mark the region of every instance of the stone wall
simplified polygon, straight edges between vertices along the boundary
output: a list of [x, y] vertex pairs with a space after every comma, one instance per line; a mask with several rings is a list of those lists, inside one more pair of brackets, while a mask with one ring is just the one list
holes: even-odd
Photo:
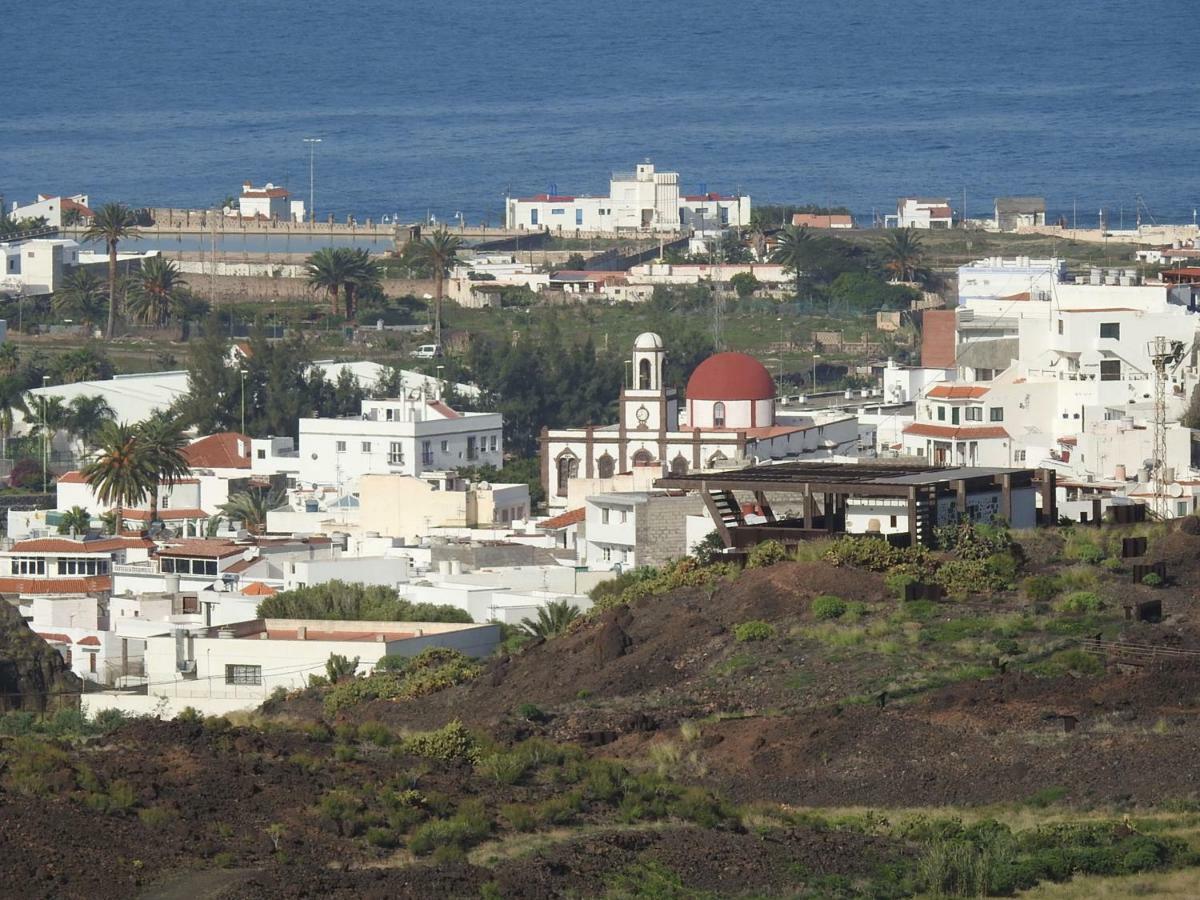
[[[274, 300], [291, 301], [322, 299], [328, 301], [327, 295], [314, 292], [304, 278], [277, 278], [268, 276], [192, 275], [187, 278], [193, 291], [200, 296], [216, 303], [260, 300], [269, 302]], [[419, 297], [426, 293], [433, 294], [435, 286], [433, 280], [385, 279], [380, 283], [386, 296], [393, 297], [411, 295]]]

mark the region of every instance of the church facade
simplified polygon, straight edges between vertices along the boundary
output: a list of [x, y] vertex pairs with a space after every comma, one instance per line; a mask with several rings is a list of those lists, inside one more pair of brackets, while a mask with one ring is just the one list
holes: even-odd
[[739, 353], [717, 353], [698, 366], [689, 380], [682, 407], [676, 391], [663, 383], [666, 350], [659, 335], [645, 332], [634, 341], [630, 379], [621, 391], [618, 423], [569, 429], [543, 429], [541, 440], [541, 469], [551, 511], [567, 508], [572, 482], [585, 480], [596, 494], [630, 489], [620, 485], [621, 477], [632, 473], [662, 475], [732, 468], [757, 462], [831, 452], [857, 440], [857, 424], [853, 417], [820, 423], [804, 417], [785, 422], [777, 419], [775, 385], [768, 371], [753, 357]]

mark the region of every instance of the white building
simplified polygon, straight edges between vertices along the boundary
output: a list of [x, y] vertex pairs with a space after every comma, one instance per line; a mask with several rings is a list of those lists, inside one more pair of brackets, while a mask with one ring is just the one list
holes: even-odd
[[9, 292], [26, 296], [38, 296], [50, 294], [61, 287], [69, 270], [79, 264], [80, 247], [76, 241], [67, 239], [33, 239], [15, 242], [0, 243], [0, 292]]
[[238, 209], [226, 209], [226, 215], [235, 215], [240, 218], [270, 221], [303, 221], [302, 200], [300, 218], [294, 218], [293, 211], [294, 204], [287, 189], [277, 186], [270, 182], [261, 187], [256, 187], [249, 181], [245, 181], [238, 199]]
[[88, 207], [89, 197], [83, 194], [66, 197], [39, 194], [36, 201], [25, 205], [13, 204], [10, 210], [10, 218], [18, 222], [24, 219], [45, 219], [47, 225], [60, 228], [68, 224], [71, 219], [77, 224], [84, 225], [94, 217], [94, 212]]
[[1066, 262], [1057, 258], [1041, 259], [991, 257], [975, 261], [958, 269], [958, 293], [960, 306], [966, 306], [981, 300], [1016, 299], [1021, 298], [1040, 301], [1049, 300], [1055, 287], [1067, 280]]
[[590, 231], [644, 230], [677, 232], [682, 230], [749, 226], [750, 220], [750, 198], [746, 196], [730, 196], [707, 192], [696, 195], [680, 195], [679, 174], [674, 172], [658, 172], [650, 162], [638, 164], [633, 172], [613, 173], [608, 196], [559, 195], [553, 187], [549, 192], [525, 198], [506, 199], [506, 227], [566, 231], [576, 229]]
[[571, 481], [578, 479], [593, 480], [589, 493], [629, 490], [628, 479], [640, 471], [651, 480], [669, 470], [674, 474], [733, 467], [763, 460], [828, 455], [854, 447], [859, 439], [854, 417], [801, 414], [786, 419], [775, 411], [775, 383], [761, 362], [745, 354], [730, 352], [713, 355], [696, 368], [688, 383], [684, 410], [680, 410], [675, 390], [666, 386], [662, 378], [666, 351], [660, 336], [648, 332], [637, 337], [632, 353], [632, 381], [622, 389], [618, 424], [571, 429], [545, 429], [541, 438], [542, 476], [552, 510], [582, 506], [583, 498], [571, 499]]
[[303, 485], [354, 486], [360, 477], [369, 474], [419, 475], [428, 471], [443, 471], [463, 467], [491, 465], [500, 468], [503, 458], [503, 420], [499, 413], [458, 412], [439, 400], [429, 400], [419, 391], [413, 396], [400, 399], [363, 400], [361, 415], [349, 418], [300, 418], [299, 439], [295, 444], [288, 438], [255, 439], [252, 443], [252, 471], [256, 474], [287, 474]]
[[897, 214], [885, 216], [885, 227], [891, 228], [948, 229], [953, 226], [953, 212], [948, 198], [904, 197], [897, 200]]
[[[585, 507], [585, 540], [584, 560], [592, 571], [625, 571], [642, 566], [660, 566], [689, 554], [694, 546], [695, 536], [690, 543], [687, 525], [688, 517], [705, 515], [704, 502], [698, 494], [669, 493], [664, 491], [610, 493], [588, 498]], [[710, 521], [700, 538], [714, 527]]]

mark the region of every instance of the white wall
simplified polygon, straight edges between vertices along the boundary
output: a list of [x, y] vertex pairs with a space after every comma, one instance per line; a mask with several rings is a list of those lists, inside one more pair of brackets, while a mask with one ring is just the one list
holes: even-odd
[[339, 580], [348, 583], [396, 587], [410, 579], [409, 561], [403, 557], [344, 557], [334, 560], [322, 559], [287, 561], [281, 563], [284, 573], [284, 590], [291, 590], [298, 587], [311, 586], [334, 580]]

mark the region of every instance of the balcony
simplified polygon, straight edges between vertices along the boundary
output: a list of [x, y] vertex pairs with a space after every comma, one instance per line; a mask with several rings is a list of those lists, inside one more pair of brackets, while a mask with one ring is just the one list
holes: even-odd
[[141, 575], [143, 576], [160, 574], [154, 562], [147, 561], [139, 563], [111, 564], [111, 574], [136, 575]]

